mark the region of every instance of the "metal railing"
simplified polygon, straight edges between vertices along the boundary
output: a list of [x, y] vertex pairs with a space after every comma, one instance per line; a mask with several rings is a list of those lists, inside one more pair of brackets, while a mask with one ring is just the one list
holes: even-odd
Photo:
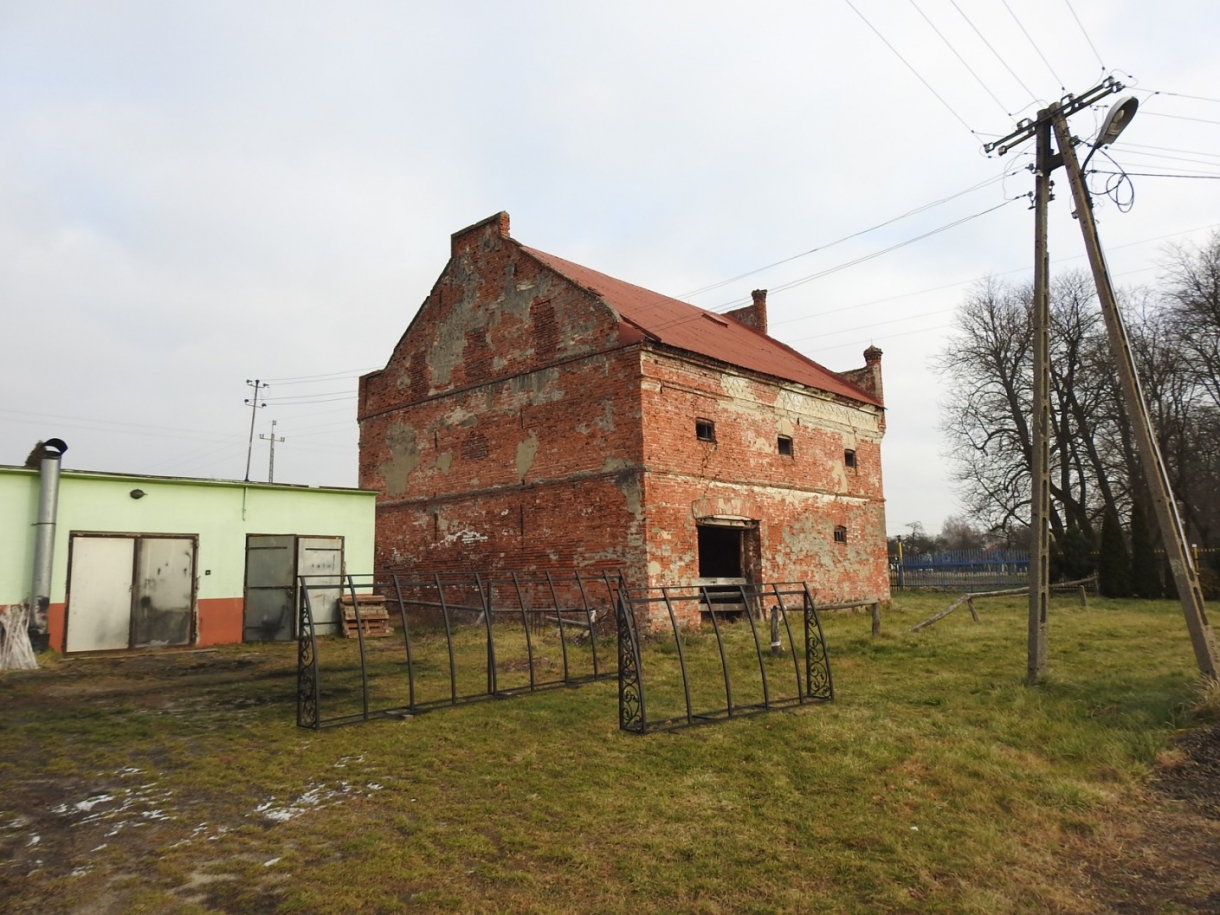
[[[628, 588], [618, 568], [570, 572], [521, 572], [423, 575], [387, 574], [301, 577], [298, 629], [297, 725], [316, 729], [382, 718], [405, 717], [434, 709], [617, 677], [620, 729], [642, 734], [833, 699], [833, 687], [825, 641], [812, 595], [805, 582], [719, 587]], [[613, 660], [599, 653], [599, 634], [608, 635], [613, 616], [618, 649]], [[345, 638], [318, 636], [318, 624], [335, 618]], [[769, 614], [770, 633], [759, 630]]]
[[999, 588], [1019, 585], [1028, 579], [1029, 555], [1026, 550], [949, 550], [937, 553], [909, 554], [902, 557], [891, 555], [889, 559], [891, 589], [895, 590], [912, 589], [953, 589], [980, 590], [986, 588]]
[[[342, 576], [343, 597], [335, 600], [336, 576], [302, 576], [299, 585], [297, 726], [314, 729], [365, 720], [411, 715], [432, 709], [603, 679], [614, 675], [598, 652], [598, 627], [608, 628], [623, 576], [617, 568], [570, 572], [523, 572], [419, 575], [377, 574]], [[348, 639], [318, 640], [315, 622], [321, 615], [337, 614]], [[322, 595], [334, 602], [330, 607], [317, 606]], [[558, 649], [559, 661], [542, 653]], [[319, 656], [323, 645], [328, 658]]]
[[[622, 730], [641, 734], [769, 711], [789, 706], [833, 699], [833, 685], [821, 623], [807, 583], [801, 582], [735, 586], [738, 601], [726, 602], [724, 589], [693, 587], [622, 588], [617, 608], [618, 640], [619, 723]], [[756, 619], [770, 615], [769, 650], [765, 651]], [[711, 623], [713, 638], [683, 623], [700, 618]], [[803, 644], [798, 648], [789, 617], [798, 614]]]

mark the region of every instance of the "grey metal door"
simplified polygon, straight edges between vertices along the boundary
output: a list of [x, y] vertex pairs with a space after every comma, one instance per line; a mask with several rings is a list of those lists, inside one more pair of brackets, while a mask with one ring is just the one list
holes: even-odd
[[191, 639], [194, 584], [195, 543], [193, 538], [175, 537], [138, 537], [136, 544], [136, 569], [132, 607], [131, 643], [133, 647], [161, 647], [187, 645]]
[[247, 539], [243, 629], [243, 641], [292, 640], [295, 630], [295, 617], [296, 535], [249, 535]]

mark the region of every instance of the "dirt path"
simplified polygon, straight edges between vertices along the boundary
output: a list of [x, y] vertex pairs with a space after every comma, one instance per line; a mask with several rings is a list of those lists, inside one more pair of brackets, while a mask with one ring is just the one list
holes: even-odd
[[1092, 848], [1097, 857], [1085, 871], [1095, 885], [1097, 898], [1108, 911], [1125, 915], [1185, 915], [1189, 913], [1220, 915], [1220, 724], [1185, 732], [1175, 750], [1161, 755], [1156, 775], [1148, 788], [1145, 808], [1133, 821], [1117, 824], [1115, 834]]

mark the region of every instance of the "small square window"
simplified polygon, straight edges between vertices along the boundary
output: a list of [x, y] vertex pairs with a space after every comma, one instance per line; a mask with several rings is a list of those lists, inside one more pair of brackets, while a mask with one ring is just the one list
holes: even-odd
[[782, 456], [793, 456], [793, 439], [789, 436], [780, 435], [777, 440], [777, 445], [778, 453]]
[[698, 440], [708, 442], [715, 442], [715, 434], [714, 421], [702, 419], [697, 419], [695, 425], [696, 436]]
[[856, 455], [856, 451], [852, 449], [845, 449], [844, 454], [844, 463], [845, 467], [853, 469], [857, 466]]
[[847, 529], [843, 526], [835, 526], [833, 536], [835, 543], [847, 543]]

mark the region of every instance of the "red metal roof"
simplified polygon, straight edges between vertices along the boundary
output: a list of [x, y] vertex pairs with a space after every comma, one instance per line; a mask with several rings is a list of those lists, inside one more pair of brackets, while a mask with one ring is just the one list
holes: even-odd
[[599, 296], [618, 313], [622, 321], [646, 337], [672, 347], [706, 356], [733, 365], [791, 381], [854, 400], [880, 406], [877, 399], [835, 373], [780, 342], [745, 325], [726, 315], [721, 315], [617, 279], [563, 259], [522, 245], [522, 249], [550, 268], [586, 290]]

